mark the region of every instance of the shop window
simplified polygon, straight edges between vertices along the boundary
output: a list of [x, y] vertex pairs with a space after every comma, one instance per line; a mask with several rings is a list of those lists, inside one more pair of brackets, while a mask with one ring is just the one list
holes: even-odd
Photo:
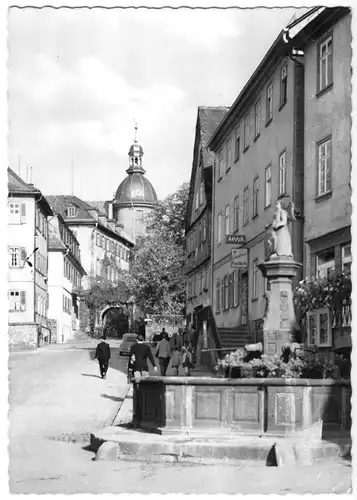
[[335, 252], [334, 248], [330, 248], [321, 252], [316, 255], [316, 274], [318, 278], [327, 278], [334, 275], [335, 269]]
[[308, 322], [308, 346], [330, 347], [332, 343], [331, 322], [330, 311], [326, 308], [309, 312], [307, 316]]

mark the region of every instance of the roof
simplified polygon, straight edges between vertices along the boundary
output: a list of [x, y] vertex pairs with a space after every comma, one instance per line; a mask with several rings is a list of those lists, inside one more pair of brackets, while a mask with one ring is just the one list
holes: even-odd
[[[214, 132], [226, 115], [230, 107], [215, 107], [199, 106], [197, 113], [196, 127], [191, 174], [189, 196], [186, 218], [186, 229], [188, 229], [190, 222], [194, 192], [197, 168], [199, 163], [199, 157], [201, 156], [203, 169], [211, 167], [214, 161], [214, 155], [209, 149], [208, 145], [210, 138]], [[205, 183], [205, 187], [207, 187], [208, 183]]]
[[11, 196], [18, 195], [35, 197], [37, 202], [45, 212], [48, 215], [52, 215], [52, 211], [49, 204], [47, 199], [44, 197], [39, 189], [35, 188], [33, 184], [27, 183], [19, 176], [8, 166], [8, 195]]
[[114, 201], [115, 205], [120, 205], [122, 203], [131, 203], [139, 205], [144, 204], [157, 204], [157, 196], [155, 190], [149, 180], [142, 173], [136, 172], [132, 172], [122, 181], [117, 190]]
[[[96, 222], [96, 218], [87, 210], [92, 210], [96, 208], [90, 205], [76, 196], [72, 195], [48, 195], [47, 199], [51, 207], [62, 216], [65, 220], [70, 218], [71, 222], [80, 221]], [[69, 206], [75, 206], [78, 210], [76, 216], [72, 217], [68, 217], [66, 212]]]
[[100, 215], [104, 214], [102, 215], [108, 216], [107, 207], [108, 209], [108, 201], [84, 201], [89, 205], [97, 209]]
[[20, 177], [8, 166], [8, 188], [9, 192], [14, 193], [27, 193], [35, 195], [40, 194], [42, 193], [32, 184], [27, 183]]

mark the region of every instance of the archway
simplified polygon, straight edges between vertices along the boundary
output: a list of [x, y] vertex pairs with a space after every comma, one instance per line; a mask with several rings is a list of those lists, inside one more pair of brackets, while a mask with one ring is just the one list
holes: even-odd
[[123, 334], [129, 332], [129, 322], [130, 316], [128, 311], [126, 307], [122, 304], [112, 304], [106, 306], [100, 313], [100, 315], [103, 327], [103, 330], [108, 336], [113, 337], [121, 338]]

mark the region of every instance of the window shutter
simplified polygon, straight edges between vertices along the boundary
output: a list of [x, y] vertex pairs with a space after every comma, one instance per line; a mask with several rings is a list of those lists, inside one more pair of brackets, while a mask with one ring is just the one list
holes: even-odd
[[21, 259], [23, 262], [26, 261], [27, 257], [27, 253], [25, 248], [21, 248], [20, 251], [21, 255]]
[[233, 281], [233, 274], [232, 272], [229, 276], [228, 289], [228, 306], [230, 309], [233, 305], [233, 285], [232, 287]]
[[21, 291], [20, 294], [20, 300], [21, 306], [21, 310], [25, 310], [26, 308], [26, 293], [25, 291]]
[[26, 205], [27, 204], [23, 203], [21, 205], [21, 222], [26, 222]]

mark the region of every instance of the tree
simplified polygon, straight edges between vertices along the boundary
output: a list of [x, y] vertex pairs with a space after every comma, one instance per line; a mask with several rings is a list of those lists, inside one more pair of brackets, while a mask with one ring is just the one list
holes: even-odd
[[122, 284], [128, 288], [139, 308], [149, 314], [175, 315], [184, 313], [186, 298], [186, 290], [183, 269], [185, 258], [185, 219], [188, 199], [189, 183], [184, 183], [176, 192], [160, 202], [151, 214], [147, 216], [146, 221], [148, 236], [138, 239], [132, 252], [130, 273], [122, 271], [119, 278], [118, 285]]

